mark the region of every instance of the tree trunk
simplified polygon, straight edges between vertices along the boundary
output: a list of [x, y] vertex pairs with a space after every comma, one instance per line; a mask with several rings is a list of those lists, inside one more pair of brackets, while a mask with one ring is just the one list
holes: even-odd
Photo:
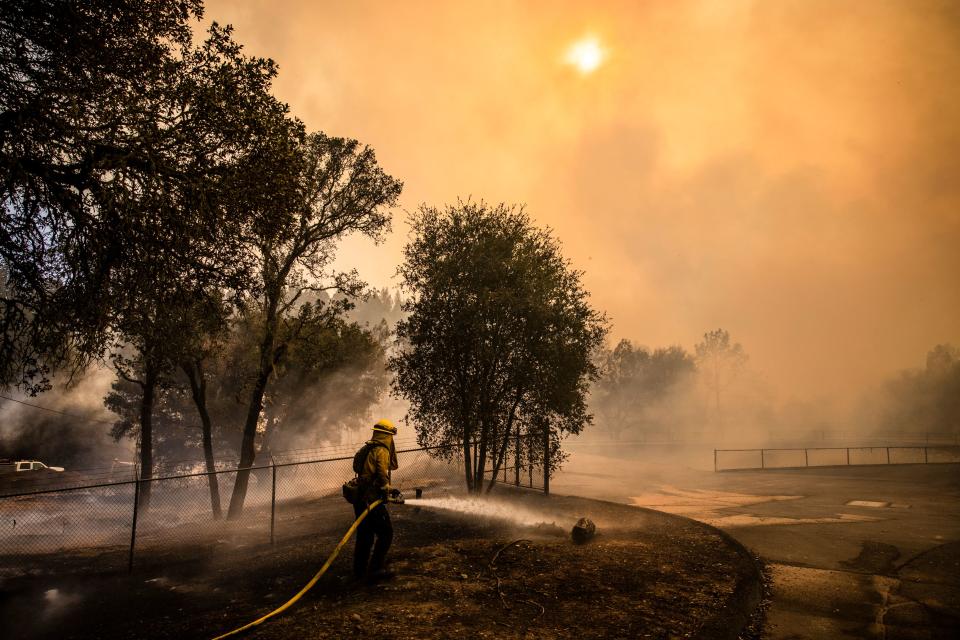
[[509, 442], [509, 429], [504, 436], [502, 444], [499, 451], [494, 450], [494, 454], [493, 467], [491, 477], [486, 489], [486, 493], [490, 493], [492, 489], [495, 485], [500, 471], [504, 463]]
[[465, 428], [463, 438], [463, 449], [464, 469], [467, 488], [468, 492], [472, 492], [473, 483], [471, 460], [471, 449], [468, 431]]
[[262, 460], [265, 455], [268, 459], [273, 460], [272, 447], [279, 421], [278, 411], [274, 408], [269, 406], [265, 406], [263, 411], [264, 415], [264, 430], [262, 436], [259, 454]]
[[237, 475], [234, 485], [228, 512], [228, 519], [236, 519], [242, 514], [251, 468], [255, 459], [255, 441], [258, 424], [263, 407], [263, 400], [269, 379], [280, 354], [276, 352], [277, 300], [271, 300], [266, 313], [264, 337], [260, 347], [260, 362], [257, 377], [251, 392], [250, 400], [241, 443]]
[[471, 443], [472, 449], [472, 468], [471, 483], [469, 489], [472, 493], [476, 486], [476, 471], [479, 466], [479, 461], [478, 457], [479, 449], [479, 440], [475, 437]]
[[202, 432], [202, 441], [209, 488], [211, 500], [211, 505], [214, 519], [221, 519], [222, 513], [218, 477], [215, 471], [215, 462], [212, 443], [212, 425], [206, 403], [206, 381], [201, 360], [194, 363], [184, 363], [182, 367], [187, 376], [191, 386], [191, 394], [201, 420]]
[[519, 395], [511, 408], [504, 430], [502, 437], [503, 441], [498, 452], [496, 449], [496, 443], [494, 443], [494, 465], [490, 481], [485, 492], [489, 494], [495, 485], [498, 474], [504, 462], [509, 442], [516, 411], [520, 400]]
[[255, 446], [256, 430], [263, 404], [263, 400], [270, 372], [265, 373], [261, 371], [253, 388], [247, 416], [244, 428], [237, 474], [231, 497], [228, 513], [228, 519], [236, 519], [242, 514], [249, 480], [250, 471], [255, 459]]
[[149, 480], [153, 477], [152, 426], [152, 416], [157, 378], [156, 370], [148, 360], [145, 364], [145, 374], [142, 389], [140, 420], [140, 479], [148, 482], [141, 482], [139, 497], [139, 508], [142, 512], [149, 508], [152, 484]]
[[717, 431], [717, 437], [722, 440], [723, 436], [723, 428], [720, 401], [720, 369], [719, 356], [717, 356], [714, 363], [714, 382], [716, 419]]
[[487, 449], [489, 435], [489, 431], [486, 420], [481, 420], [480, 441], [475, 445], [478, 449], [477, 456], [477, 465], [475, 471], [475, 476], [474, 493], [481, 493], [483, 488], [484, 480], [484, 472], [486, 467]]
[[520, 425], [518, 422], [516, 431], [515, 450], [515, 486], [520, 486], [521, 451], [521, 446]]
[[544, 443], [544, 453], [543, 451], [544, 461], [543, 465], [544, 469], [544, 475], [543, 479], [544, 489], [544, 494], [549, 496], [549, 483], [551, 471], [551, 450], [550, 446], [551, 442], [550, 434], [550, 425], [548, 420], [543, 416], [542, 420]]

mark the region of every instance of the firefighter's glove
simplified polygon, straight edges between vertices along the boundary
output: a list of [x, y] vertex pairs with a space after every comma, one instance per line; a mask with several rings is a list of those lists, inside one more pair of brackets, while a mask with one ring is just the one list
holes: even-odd
[[396, 504], [403, 504], [404, 500], [403, 496], [399, 489], [393, 488], [388, 491], [388, 502]]

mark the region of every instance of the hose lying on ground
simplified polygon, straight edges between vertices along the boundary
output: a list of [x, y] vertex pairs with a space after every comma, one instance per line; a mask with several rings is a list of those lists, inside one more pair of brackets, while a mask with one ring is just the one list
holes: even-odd
[[382, 498], [370, 504], [364, 512], [360, 514], [334, 550], [320, 569], [306, 585], [294, 596], [280, 607], [261, 617], [243, 626], [221, 635], [212, 640], [219, 640], [244, 632], [283, 612], [294, 604], [313, 587], [329, 568], [343, 547], [354, 533], [361, 522], [373, 509], [382, 503]]

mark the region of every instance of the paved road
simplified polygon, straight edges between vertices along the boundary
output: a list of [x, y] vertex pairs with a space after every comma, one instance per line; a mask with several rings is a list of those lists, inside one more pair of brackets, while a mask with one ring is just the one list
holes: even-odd
[[672, 465], [664, 452], [641, 461], [574, 451], [564, 470], [552, 482], [553, 491], [625, 502], [685, 515], [724, 529], [768, 561], [773, 579], [773, 602], [768, 612], [765, 637], [775, 640], [801, 638], [960, 638], [960, 465], [904, 465], [715, 473]]

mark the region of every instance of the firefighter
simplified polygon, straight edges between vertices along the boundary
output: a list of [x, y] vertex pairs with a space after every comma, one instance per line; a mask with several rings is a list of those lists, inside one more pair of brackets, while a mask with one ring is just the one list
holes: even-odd
[[354, 563], [354, 574], [356, 578], [367, 577], [372, 580], [387, 579], [393, 575], [385, 568], [386, 556], [392, 541], [393, 530], [386, 502], [387, 496], [396, 496], [400, 493], [390, 487], [390, 471], [399, 468], [394, 440], [397, 429], [388, 419], [381, 419], [373, 427], [372, 439], [363, 446], [367, 453], [358, 452], [358, 470], [359, 498], [354, 504], [355, 516], [359, 517], [370, 503], [383, 498], [383, 503], [374, 508], [360, 524], [357, 530]]

